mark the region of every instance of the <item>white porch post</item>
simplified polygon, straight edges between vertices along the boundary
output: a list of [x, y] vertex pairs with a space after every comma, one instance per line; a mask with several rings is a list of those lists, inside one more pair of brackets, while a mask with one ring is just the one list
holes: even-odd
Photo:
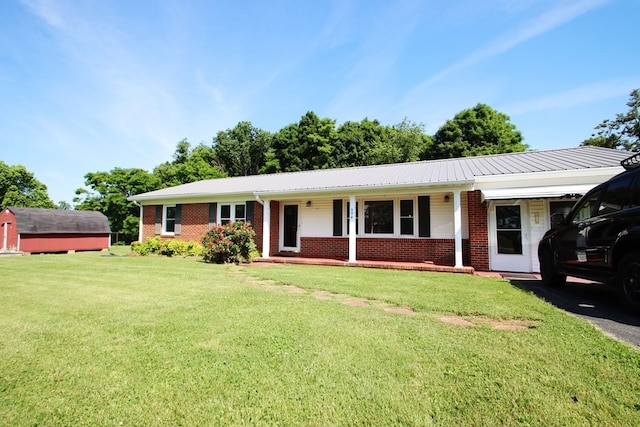
[[350, 196], [349, 203], [349, 257], [348, 262], [352, 263], [356, 262], [356, 236], [357, 232], [356, 227], [356, 196]]
[[455, 268], [463, 268], [462, 230], [462, 223], [461, 200], [461, 192], [457, 189], [454, 193], [454, 219], [455, 241]]
[[270, 200], [265, 200], [263, 204], [263, 232], [262, 247], [263, 245], [262, 252], [262, 258], [269, 258], [270, 254], [269, 255], [270, 247]]

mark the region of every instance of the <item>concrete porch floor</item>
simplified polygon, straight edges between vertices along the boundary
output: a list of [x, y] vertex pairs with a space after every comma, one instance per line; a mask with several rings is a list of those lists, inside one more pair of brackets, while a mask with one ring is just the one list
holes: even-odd
[[437, 265], [429, 262], [405, 262], [383, 261], [367, 261], [363, 260], [353, 263], [343, 260], [319, 258], [290, 257], [280, 256], [273, 256], [268, 258], [258, 258], [253, 260], [254, 263], [265, 264], [287, 264], [312, 265], [353, 267], [386, 269], [420, 271], [443, 272], [469, 274], [473, 275], [476, 271], [471, 267], [464, 267], [458, 268], [450, 266]]

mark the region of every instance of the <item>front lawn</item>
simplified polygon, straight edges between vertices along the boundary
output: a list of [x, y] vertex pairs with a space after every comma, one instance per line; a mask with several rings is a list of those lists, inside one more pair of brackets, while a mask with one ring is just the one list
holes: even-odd
[[[640, 425], [640, 351], [604, 336], [585, 321], [569, 316], [503, 280], [457, 275], [331, 267], [209, 265], [192, 259], [110, 256], [98, 253], [0, 258], [0, 420], [3, 425], [429, 425]], [[453, 318], [468, 326], [450, 323]]]

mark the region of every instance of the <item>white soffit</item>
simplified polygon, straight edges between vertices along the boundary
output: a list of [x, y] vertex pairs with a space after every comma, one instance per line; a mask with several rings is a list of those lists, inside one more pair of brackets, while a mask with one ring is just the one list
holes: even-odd
[[596, 186], [598, 184], [589, 184], [585, 185], [546, 186], [534, 187], [523, 187], [509, 188], [489, 189], [481, 190], [484, 201], [485, 200], [527, 199], [546, 198], [556, 198], [568, 195], [583, 195]]

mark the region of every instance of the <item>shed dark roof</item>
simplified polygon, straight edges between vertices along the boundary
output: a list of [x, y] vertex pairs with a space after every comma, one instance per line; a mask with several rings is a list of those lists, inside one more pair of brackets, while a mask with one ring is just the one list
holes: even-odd
[[111, 232], [107, 217], [102, 213], [94, 211], [83, 211], [52, 209], [31, 208], [15, 207], [6, 208], [15, 215], [18, 232], [20, 234], [105, 234]]

